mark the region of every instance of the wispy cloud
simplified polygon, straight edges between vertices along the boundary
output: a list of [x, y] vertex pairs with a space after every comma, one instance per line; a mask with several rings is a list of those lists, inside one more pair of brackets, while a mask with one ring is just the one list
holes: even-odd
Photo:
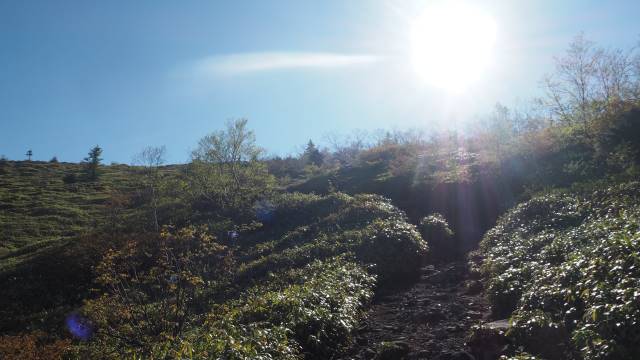
[[379, 57], [371, 55], [330, 53], [322, 52], [256, 52], [254, 53], [248, 53], [214, 56], [202, 59], [192, 64], [191, 71], [199, 75], [235, 75], [265, 71], [287, 69], [294, 69], [331, 68], [344, 67], [367, 64], [377, 62]]

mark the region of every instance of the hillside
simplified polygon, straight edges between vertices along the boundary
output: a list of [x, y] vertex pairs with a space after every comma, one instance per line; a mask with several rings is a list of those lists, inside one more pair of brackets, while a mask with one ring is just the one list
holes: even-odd
[[640, 319], [640, 271], [640, 221], [640, 184], [632, 182], [618, 185], [595, 184], [589, 188], [543, 195], [519, 205], [503, 216], [496, 226], [488, 232], [482, 241], [480, 251], [486, 258], [481, 270], [487, 281], [487, 293], [494, 315], [499, 317], [511, 316], [509, 335], [514, 350], [520, 346], [526, 351], [545, 359], [583, 358], [588, 359], [633, 359], [640, 353], [638, 323]]
[[[114, 165], [102, 167], [100, 182], [87, 181], [83, 179], [84, 168], [83, 164], [16, 161], [0, 161], [0, 233], [0, 270], [33, 255], [44, 248], [62, 245], [68, 240], [111, 225], [114, 216], [118, 216], [119, 226], [138, 217], [145, 216], [142, 206], [145, 194], [142, 175], [139, 168], [125, 165]], [[176, 177], [179, 167], [164, 167], [162, 171], [164, 177]]]
[[[286, 161], [305, 169], [292, 178], [283, 170], [276, 179], [269, 171], [277, 160], [263, 160], [245, 121], [229, 122], [227, 129], [202, 138], [190, 163], [179, 166], [96, 165], [97, 177], [87, 178], [83, 164], [2, 161], [1, 165], [2, 247], [0, 262], [0, 354], [7, 359], [126, 358], [322, 359], [327, 358], [390, 359], [450, 358], [479, 359], [633, 359], [640, 351], [635, 344], [638, 186], [636, 182], [640, 161], [637, 108], [629, 107], [592, 121], [593, 135], [587, 136], [578, 124], [543, 128], [520, 134], [498, 154], [484, 134], [462, 139], [449, 136], [411, 141], [387, 141], [358, 151], [341, 163], [338, 154], [329, 154], [318, 167], [308, 153]], [[242, 154], [227, 151], [237, 138], [247, 139]]]

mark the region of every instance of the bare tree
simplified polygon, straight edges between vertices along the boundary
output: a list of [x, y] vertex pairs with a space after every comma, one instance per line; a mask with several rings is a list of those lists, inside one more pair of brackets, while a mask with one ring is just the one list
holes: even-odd
[[590, 105], [595, 97], [597, 63], [601, 53], [595, 48], [595, 44], [585, 38], [583, 34], [579, 34], [570, 45], [565, 56], [555, 59], [556, 65], [555, 74], [547, 75], [543, 80], [546, 93], [545, 105], [550, 109], [551, 113], [561, 121], [567, 123], [580, 122], [586, 128], [586, 122], [589, 117], [589, 111]]
[[596, 116], [619, 106], [625, 102], [638, 100], [640, 71], [636, 71], [636, 66], [640, 66], [640, 61], [635, 47], [628, 50], [612, 49], [605, 49], [597, 47], [595, 43], [585, 38], [584, 34], [578, 34], [570, 44], [565, 56], [554, 59], [557, 65], [553, 74], [545, 76], [542, 86], [545, 91], [545, 97], [539, 100], [540, 104], [549, 111], [552, 119], [569, 124], [579, 124], [586, 135], [589, 135], [589, 122]]
[[596, 74], [599, 85], [600, 97], [606, 100], [607, 105], [617, 105], [625, 101], [633, 100], [637, 100], [637, 93], [635, 93], [638, 82], [637, 76], [634, 72], [635, 53], [636, 49], [635, 47], [629, 50], [615, 49], [600, 50], [600, 55], [597, 60], [596, 69]]
[[164, 145], [155, 147], [151, 146], [145, 148], [138, 154], [134, 158], [133, 163], [142, 166], [145, 179], [145, 184], [149, 194], [152, 211], [153, 223], [155, 231], [159, 231], [158, 210], [158, 203], [161, 184], [161, 178], [159, 169], [165, 162], [166, 148]]

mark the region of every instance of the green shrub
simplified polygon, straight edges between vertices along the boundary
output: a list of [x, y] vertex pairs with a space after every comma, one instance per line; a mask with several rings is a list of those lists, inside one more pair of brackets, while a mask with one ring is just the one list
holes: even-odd
[[454, 233], [450, 228], [448, 223], [444, 217], [438, 213], [434, 213], [421, 219], [419, 223], [420, 232], [423, 238], [428, 242], [431, 252], [430, 257], [436, 261], [449, 260], [461, 256], [462, 250], [454, 237]]
[[[263, 230], [251, 235], [247, 243], [254, 245], [247, 250], [247, 261], [241, 266], [239, 274], [240, 281], [249, 280], [257, 281], [268, 273], [305, 265], [314, 259], [323, 259], [351, 251], [362, 264], [375, 265], [372, 269], [382, 282], [404, 279], [417, 274], [428, 247], [413, 225], [408, 224], [404, 214], [383, 197], [372, 195], [358, 195], [353, 197], [339, 193], [324, 197], [296, 194], [285, 196], [277, 200], [276, 220]], [[301, 214], [307, 219], [293, 227], [291, 221]], [[283, 199], [293, 199], [290, 204]]]
[[413, 225], [392, 219], [374, 221], [366, 230], [361, 244], [354, 249], [356, 257], [365, 263], [374, 264], [374, 272], [378, 275], [381, 282], [393, 282], [405, 280], [417, 276], [427, 251], [427, 245]]
[[336, 347], [349, 341], [352, 331], [361, 317], [364, 306], [371, 298], [375, 278], [360, 266], [343, 258], [336, 258], [325, 261], [315, 261], [301, 270], [290, 270], [283, 275], [290, 285], [278, 290], [276, 284], [265, 287], [259, 287], [248, 291], [248, 297], [232, 306], [237, 320], [241, 323], [256, 323], [265, 322], [290, 329], [296, 342], [302, 346], [303, 350], [321, 358], [329, 355], [336, 350]]
[[64, 175], [62, 179], [65, 184], [73, 184], [78, 182], [78, 179], [75, 173], [71, 173]]
[[486, 256], [483, 270], [488, 282], [489, 298], [494, 311], [500, 315], [507, 315], [514, 310], [512, 336], [531, 353], [547, 358], [562, 358], [573, 355], [586, 359], [637, 359], [640, 351], [640, 271], [640, 182], [612, 186], [608, 189], [569, 194], [543, 195], [519, 206], [504, 216], [482, 241], [481, 247]]

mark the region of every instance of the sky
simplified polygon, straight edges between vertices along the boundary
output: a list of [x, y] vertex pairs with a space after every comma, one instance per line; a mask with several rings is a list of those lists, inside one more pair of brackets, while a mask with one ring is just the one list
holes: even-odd
[[[475, 80], [459, 92], [436, 86], [421, 78], [412, 62], [413, 30], [419, 14], [433, 5], [433, 1], [398, 0], [250, 1], [178, 1], [4, 0], [0, 2], [0, 154], [12, 159], [23, 159], [26, 151], [32, 148], [36, 160], [80, 161], [94, 144], [101, 145], [105, 162], [129, 163], [134, 155], [146, 146], [166, 145], [168, 163], [185, 162], [200, 137], [222, 128], [228, 119], [247, 118], [259, 145], [276, 155], [295, 154], [310, 138], [322, 145], [326, 134], [363, 130], [420, 128], [428, 130], [452, 127], [491, 111], [496, 101], [509, 106], [520, 104], [539, 94], [539, 78], [553, 70], [553, 57], [561, 54], [574, 36], [583, 31], [586, 37], [603, 46], [629, 48], [640, 40], [640, 1], [543, 0], [519, 1], [501, 0], [467, 1], [495, 21], [495, 37], [488, 62]], [[472, 59], [477, 55], [469, 51], [462, 57]]]

